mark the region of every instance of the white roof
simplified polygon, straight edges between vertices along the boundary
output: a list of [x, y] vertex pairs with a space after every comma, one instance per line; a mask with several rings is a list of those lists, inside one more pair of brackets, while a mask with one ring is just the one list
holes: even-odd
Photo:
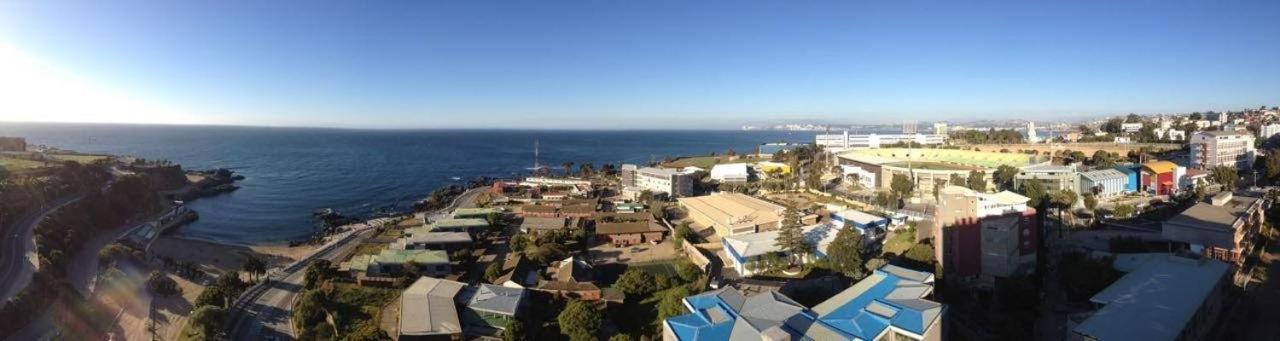
[[462, 328], [459, 320], [455, 296], [465, 287], [463, 283], [423, 276], [416, 281], [401, 295], [401, 311], [399, 331], [401, 335], [424, 335], [457, 334], [462, 333]]
[[866, 213], [861, 211], [849, 209], [838, 212], [837, 215], [842, 218], [861, 225], [866, 225], [888, 220], [886, 218]]
[[711, 177], [715, 178], [719, 177], [734, 176], [746, 177], [748, 174], [748, 167], [746, 163], [734, 163], [730, 164], [718, 164], [713, 166], [710, 172]]
[[1136, 268], [1091, 298], [1092, 302], [1106, 305], [1073, 330], [1098, 340], [1177, 340], [1182, 331], [1224, 276], [1228, 269], [1228, 264], [1214, 260], [1195, 260], [1169, 255], [1149, 257]]
[[1109, 169], [1096, 170], [1084, 172], [1080, 172], [1080, 176], [1088, 179], [1092, 181], [1097, 182], [1109, 178], [1113, 178], [1126, 179], [1127, 175], [1124, 173], [1112, 168], [1107, 168]]
[[[780, 247], [775, 244], [779, 234], [778, 230], [727, 236], [723, 239], [740, 256], [746, 258], [783, 251]], [[834, 240], [840, 227], [829, 223], [822, 223], [802, 227], [806, 240], [820, 252], [825, 254], [827, 246]]]

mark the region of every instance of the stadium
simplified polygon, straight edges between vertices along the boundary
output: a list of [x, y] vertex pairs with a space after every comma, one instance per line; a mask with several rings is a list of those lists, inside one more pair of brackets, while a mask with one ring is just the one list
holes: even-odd
[[923, 149], [885, 148], [883, 149], [865, 149], [848, 151], [837, 155], [840, 164], [847, 174], [859, 174], [861, 183], [876, 188], [889, 188], [892, 177], [896, 174], [903, 174], [915, 179], [917, 190], [930, 190], [935, 180], [947, 181], [954, 173], [966, 178], [972, 170], [985, 173], [988, 189], [992, 188], [993, 172], [1001, 165], [1021, 167], [1041, 162], [1040, 156], [1016, 153], [982, 152], [978, 151], [951, 149]]

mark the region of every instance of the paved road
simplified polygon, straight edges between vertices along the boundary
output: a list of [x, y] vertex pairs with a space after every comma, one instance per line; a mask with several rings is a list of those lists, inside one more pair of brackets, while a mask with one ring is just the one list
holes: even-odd
[[[247, 294], [250, 300], [245, 304], [244, 313], [239, 315], [232, 323], [230, 336], [232, 340], [242, 340], [263, 339], [272, 336], [280, 340], [294, 339], [290, 324], [291, 309], [294, 298], [302, 291], [306, 265], [311, 262], [306, 261], [282, 270], [278, 275], [272, 277], [272, 282], [255, 292]], [[314, 258], [333, 261], [357, 247], [360, 243], [355, 241], [370, 237], [374, 232], [373, 228], [354, 232], [351, 237], [342, 239], [331, 247], [317, 253]]]
[[3, 228], [0, 235], [0, 306], [4, 305], [11, 297], [19, 292], [30, 280], [33, 274], [34, 247], [33, 230], [45, 217], [63, 206], [76, 202], [83, 196], [74, 195], [58, 199], [39, 212], [34, 212], [18, 220], [15, 224]]

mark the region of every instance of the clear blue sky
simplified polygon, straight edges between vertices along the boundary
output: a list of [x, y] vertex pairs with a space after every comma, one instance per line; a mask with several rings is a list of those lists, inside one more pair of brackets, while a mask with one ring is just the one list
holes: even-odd
[[[41, 92], [73, 87], [82, 98], [106, 90], [103, 101], [124, 105], [119, 111], [93, 112], [109, 104], [60, 105], [73, 113], [15, 114], [18, 119], [169, 122], [180, 115], [185, 121], [228, 124], [362, 127], [733, 128], [747, 122], [810, 119], [845, 123], [888, 123], [904, 119], [929, 120], [1078, 117], [1129, 112], [1149, 113], [1235, 109], [1280, 104], [1280, 1], [939, 1], [762, 1], [354, 1], [340, 4], [321, 1], [17, 1], [0, 1], [0, 51], [64, 76]], [[25, 106], [0, 106], [0, 112], [29, 112], [57, 95], [24, 93]], [[140, 102], [166, 109], [133, 116], [122, 113]], [[43, 70], [17, 80], [35, 83]], [[10, 89], [30, 91], [11, 80]]]

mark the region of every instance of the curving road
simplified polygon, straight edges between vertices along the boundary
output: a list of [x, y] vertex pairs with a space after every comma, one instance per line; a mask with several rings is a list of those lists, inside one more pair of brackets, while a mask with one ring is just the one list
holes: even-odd
[[0, 275], [0, 306], [4, 305], [12, 296], [17, 294], [32, 278], [34, 271], [34, 249], [33, 230], [48, 215], [62, 207], [80, 200], [83, 195], [73, 195], [57, 199], [39, 212], [34, 212], [23, 217], [15, 223], [0, 230]]

